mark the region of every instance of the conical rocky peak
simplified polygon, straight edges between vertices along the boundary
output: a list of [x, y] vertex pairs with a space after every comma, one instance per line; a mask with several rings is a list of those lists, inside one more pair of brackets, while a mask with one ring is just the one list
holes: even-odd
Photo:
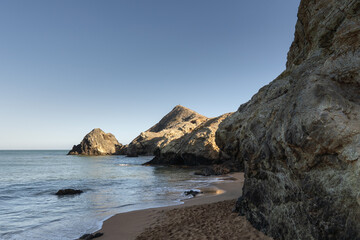
[[128, 145], [127, 150], [127, 156], [148, 155], [154, 155], [155, 150], [161, 149], [165, 146], [172, 141], [181, 137], [185, 134], [191, 132], [198, 126], [207, 120], [208, 118], [204, 116], [199, 114], [194, 111], [180, 105], [177, 105], [165, 116], [155, 125], [148, 130], [143, 132]]
[[95, 128], [85, 136], [79, 145], [74, 145], [73, 149], [67, 155], [110, 155], [115, 154], [120, 149], [122, 145], [118, 142], [114, 135], [110, 133], [106, 133], [99, 128]]
[[177, 105], [165, 116], [155, 125], [148, 130], [150, 132], [159, 132], [165, 129], [173, 128], [174, 127], [180, 123], [184, 122], [195, 121], [193, 122], [199, 121], [197, 122], [207, 119], [205, 116], [201, 115], [194, 111], [190, 109], [180, 105]]
[[153, 164], [160, 164], [183, 165], [208, 165], [222, 162], [228, 159], [222, 153], [215, 142], [215, 133], [219, 125], [224, 119], [233, 113], [228, 113], [217, 117], [208, 119], [192, 131], [177, 139], [168, 144], [157, 152], [155, 158], [148, 163]]

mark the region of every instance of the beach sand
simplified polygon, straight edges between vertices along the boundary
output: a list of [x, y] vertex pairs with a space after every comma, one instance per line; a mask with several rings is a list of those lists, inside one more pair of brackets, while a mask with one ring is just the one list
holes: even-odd
[[204, 194], [188, 200], [184, 200], [184, 204], [180, 205], [142, 210], [118, 214], [110, 218], [104, 222], [102, 229], [98, 231], [105, 234], [98, 240], [121, 240], [140, 239], [138, 240], [152, 239], [157, 240], [166, 239], [272, 239], [254, 228], [244, 217], [232, 212], [236, 199], [240, 196], [244, 179], [243, 173], [236, 173], [231, 175], [231, 180], [227, 180], [216, 184], [212, 187], [202, 190]]

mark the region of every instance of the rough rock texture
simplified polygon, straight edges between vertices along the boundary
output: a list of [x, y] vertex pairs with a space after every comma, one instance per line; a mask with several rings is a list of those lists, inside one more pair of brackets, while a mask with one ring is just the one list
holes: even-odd
[[86, 135], [82, 141], [79, 145], [74, 145], [72, 150], [67, 154], [70, 155], [110, 155], [117, 154], [121, 151], [123, 147], [112, 134], [103, 132], [100, 128], [96, 128]]
[[194, 174], [197, 175], [209, 176], [214, 175], [223, 175], [228, 174], [234, 172], [239, 172], [244, 170], [243, 167], [244, 166], [237, 161], [232, 160], [228, 160], [224, 162], [223, 162], [220, 164], [214, 164], [203, 167], [195, 172]]
[[230, 115], [230, 113], [218, 117], [209, 119], [197, 127], [192, 131], [177, 139], [172, 141], [162, 148], [155, 152], [155, 158], [148, 163], [153, 164], [162, 164], [185, 165], [207, 165], [215, 163], [219, 163], [227, 159], [227, 156], [222, 153], [215, 142], [215, 133], [221, 121]]
[[183, 135], [192, 131], [198, 126], [207, 120], [207, 118], [189, 109], [179, 105], [177, 105], [173, 110], [160, 120], [160, 122], [155, 125], [148, 130], [143, 132], [128, 145], [127, 150], [127, 156], [150, 155], [154, 155], [155, 150], [160, 149], [166, 146], [170, 142], [183, 136]]
[[245, 182], [242, 195], [237, 205], [239, 211], [247, 217], [254, 226], [277, 239], [360, 239], [360, 0], [302, 0], [299, 9], [294, 41], [288, 54], [287, 69], [275, 80], [263, 88], [248, 102], [242, 105], [236, 112], [221, 123], [216, 134], [216, 141], [220, 148], [245, 166]]

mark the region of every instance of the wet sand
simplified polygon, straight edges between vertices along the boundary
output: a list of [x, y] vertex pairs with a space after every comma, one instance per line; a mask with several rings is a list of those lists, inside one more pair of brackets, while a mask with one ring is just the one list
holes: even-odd
[[118, 214], [110, 218], [104, 222], [102, 229], [98, 231], [105, 234], [97, 239], [102, 240], [137, 239], [141, 240], [148, 239], [226, 239], [271, 239], [252, 227], [250, 223], [244, 217], [240, 216], [236, 213], [232, 213], [236, 199], [240, 196], [244, 179], [243, 173], [236, 173], [231, 175], [232, 179], [221, 182], [216, 184], [212, 187], [202, 190], [204, 194], [196, 196], [195, 198], [184, 200], [184, 204], [180, 205], [142, 210]]

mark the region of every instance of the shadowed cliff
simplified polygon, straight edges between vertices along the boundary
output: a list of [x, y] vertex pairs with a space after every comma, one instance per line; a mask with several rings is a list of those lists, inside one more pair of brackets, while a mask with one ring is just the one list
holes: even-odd
[[318, 1], [302, 0], [299, 8], [294, 40], [288, 54], [287, 68], [279, 77], [263, 88], [248, 102], [240, 106], [237, 112], [230, 116], [221, 123], [216, 134], [216, 141], [219, 147], [245, 168], [245, 182], [242, 196], [239, 200], [237, 206], [238, 211], [246, 216], [254, 226], [276, 239], [360, 239], [360, 16], [360, 0], [322, 0]]

